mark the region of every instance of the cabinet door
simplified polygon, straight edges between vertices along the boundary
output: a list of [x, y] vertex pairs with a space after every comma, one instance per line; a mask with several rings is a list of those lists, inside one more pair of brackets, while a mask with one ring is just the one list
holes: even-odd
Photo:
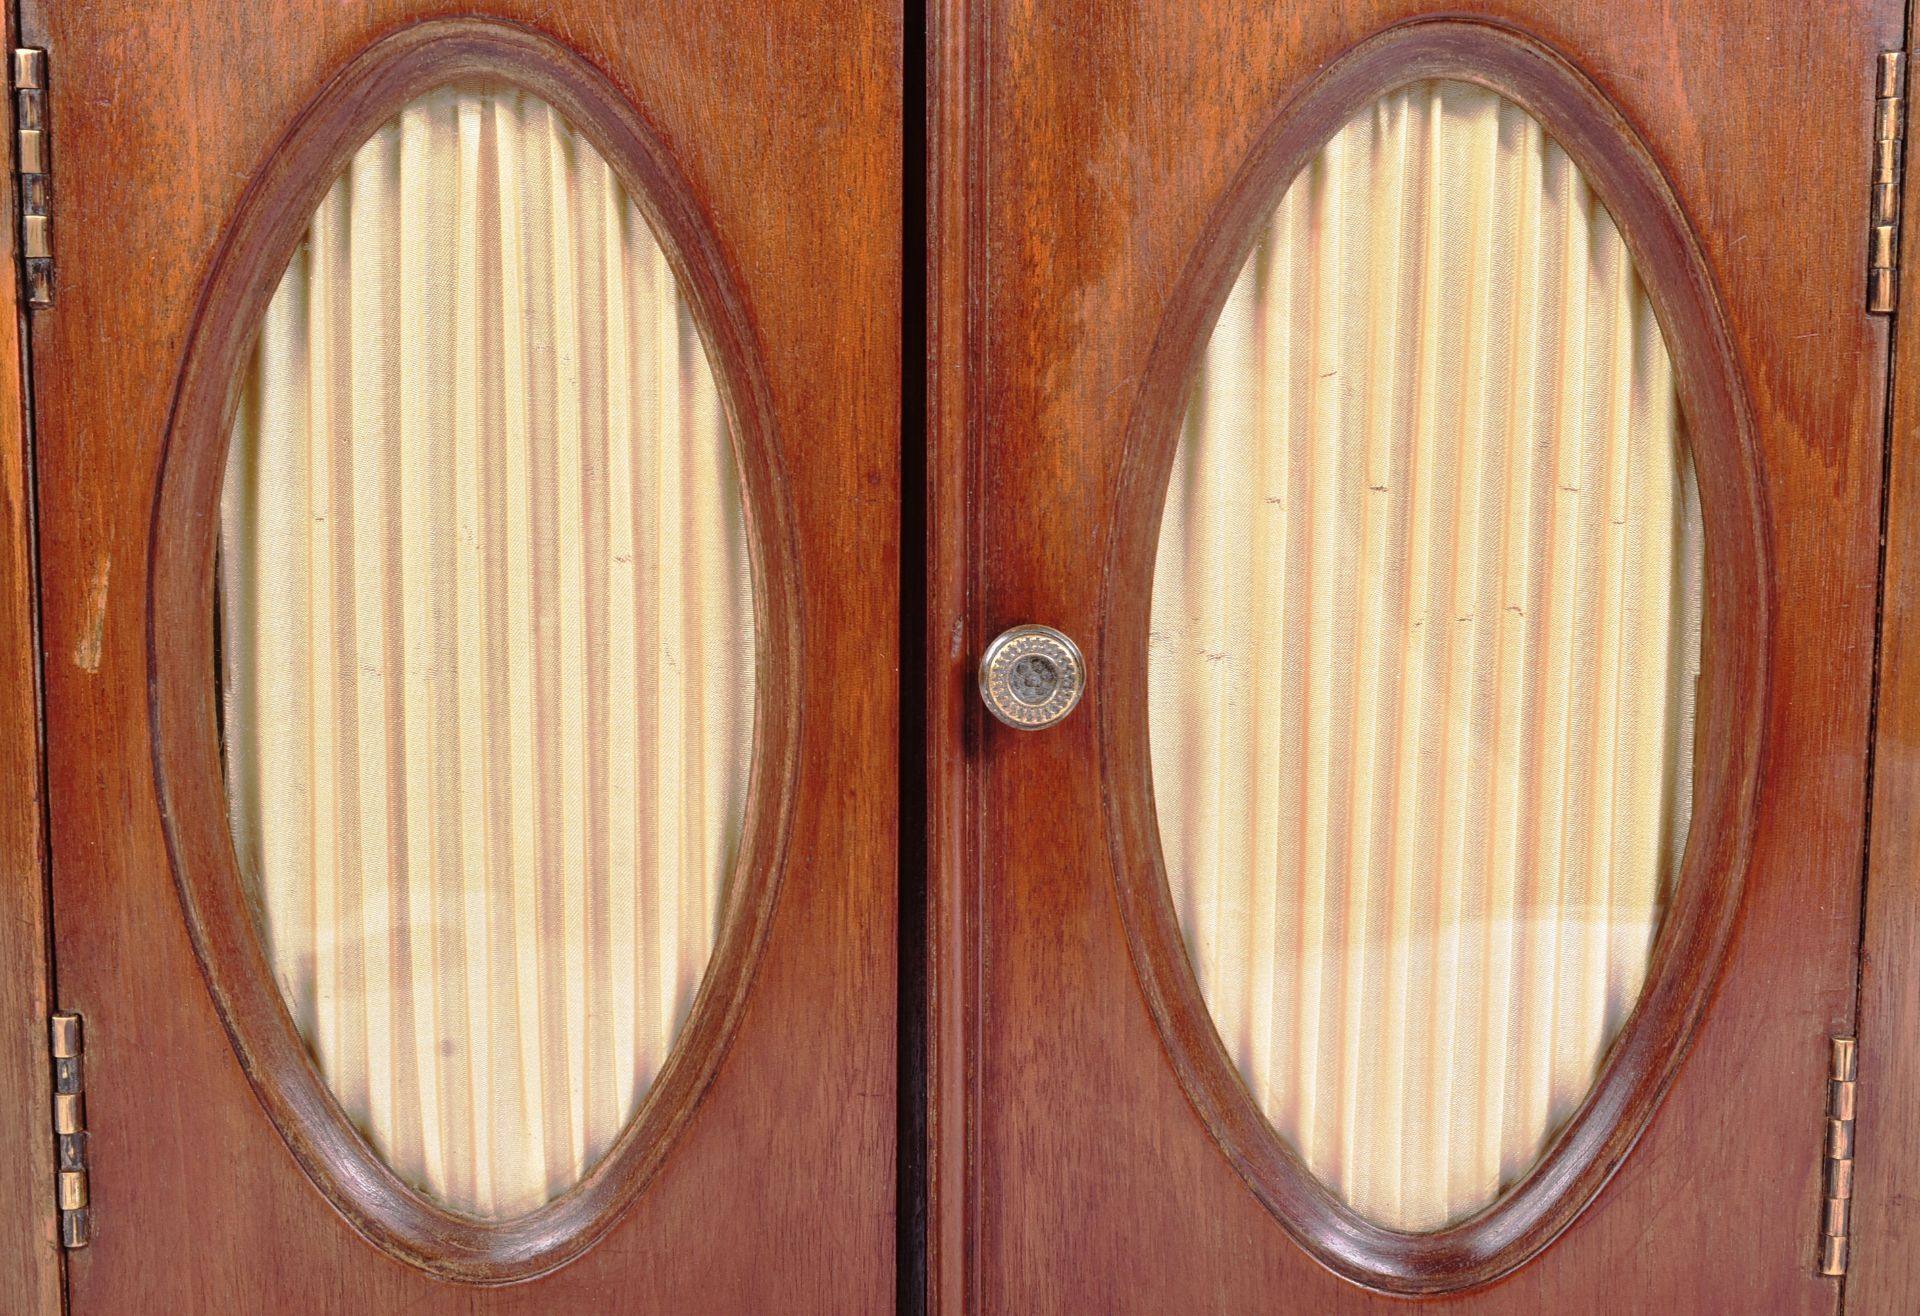
[[82, 1019], [90, 1243], [66, 1254], [72, 1312], [881, 1310], [892, 1300], [896, 576], [901, 14], [883, 5], [504, 3], [480, 18], [435, 4], [193, 3], [154, 7], [23, 4], [22, 40], [45, 51], [41, 93], [53, 144], [51, 301], [32, 311], [56, 1002]]
[[[1476, 5], [1435, 18], [1424, 4], [1086, 4], [1068, 13], [986, 1], [946, 9], [936, 25], [931, 554], [933, 1290], [942, 1311], [1384, 1311], [1407, 1294], [1483, 1311], [1713, 1310], [1833, 1312], [1840, 1285], [1822, 1273], [1823, 1128], [1834, 1039], [1852, 1029], [1874, 632], [1887, 322], [1869, 313], [1865, 247], [1881, 51], [1902, 48], [1899, 5], [1836, 5], [1790, 22], [1758, 5]], [[1053, 627], [1079, 649], [1024, 640], [975, 673], [992, 640], [1018, 624]]]

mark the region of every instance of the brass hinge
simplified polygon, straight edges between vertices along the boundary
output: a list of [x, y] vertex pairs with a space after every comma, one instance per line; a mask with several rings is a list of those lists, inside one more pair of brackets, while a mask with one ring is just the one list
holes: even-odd
[[1884, 52], [1879, 56], [1870, 213], [1870, 245], [1868, 279], [1868, 310], [1872, 313], [1891, 313], [1895, 308], [1901, 203], [1906, 57], [1905, 52]]
[[66, 1249], [85, 1247], [91, 1239], [84, 1094], [81, 1017], [72, 1011], [52, 1014], [50, 1031], [54, 1079], [53, 1120], [57, 1146], [56, 1192], [61, 1242]]
[[13, 51], [12, 78], [15, 102], [20, 210], [20, 240], [27, 305], [44, 308], [52, 304], [53, 277], [49, 198], [50, 186], [50, 160], [45, 81], [46, 51], [32, 48], [18, 48]]
[[1843, 1276], [1847, 1269], [1854, 1159], [1853, 1142], [1856, 1093], [1857, 1051], [1855, 1038], [1834, 1036], [1831, 1040], [1824, 1161], [1824, 1196], [1821, 1225], [1820, 1272], [1828, 1276]]

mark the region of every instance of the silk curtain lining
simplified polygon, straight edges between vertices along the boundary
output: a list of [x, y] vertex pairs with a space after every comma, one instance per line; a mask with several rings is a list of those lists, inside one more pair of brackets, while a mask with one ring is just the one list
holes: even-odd
[[1313, 1172], [1363, 1215], [1398, 1229], [1430, 1230], [1475, 1212], [1527, 1170], [1585, 1094], [1641, 988], [1688, 830], [1703, 571], [1698, 496], [1662, 333], [1613, 221], [1567, 156], [1524, 111], [1484, 88], [1441, 80], [1386, 95], [1340, 131], [1287, 191], [1229, 296], [1198, 376], [1173, 469], [1154, 582], [1150, 668], [1152, 772], [1168, 873], [1195, 971], [1222, 1038], [1260, 1106]]
[[635, 1111], [684, 1021], [714, 943], [742, 817], [752, 730], [753, 618], [742, 502], [717, 392], [686, 304], [644, 218], [598, 153], [540, 99], [514, 89], [461, 84], [426, 93], [373, 135], [327, 195], [273, 298], [243, 377], [224, 493], [220, 566], [225, 757], [235, 843], [275, 977], [322, 1074], [348, 1114], [401, 1176], [453, 1209], [487, 1219], [522, 1214], [563, 1191], [600, 1159]]

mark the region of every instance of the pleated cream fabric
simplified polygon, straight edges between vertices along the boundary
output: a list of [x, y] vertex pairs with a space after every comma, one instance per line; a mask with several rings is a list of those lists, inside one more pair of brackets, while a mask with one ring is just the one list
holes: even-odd
[[1172, 894], [1217, 1029], [1262, 1109], [1314, 1172], [1357, 1211], [1388, 1226], [1425, 1231], [1474, 1213], [1527, 1169], [1582, 1098], [1639, 993], [1687, 833], [1704, 565], [1697, 494], [1663, 336], [1613, 221], [1563, 151], [1519, 108], [1483, 88], [1442, 80], [1390, 93], [1343, 128], [1288, 190], [1233, 289], [1207, 350], [1179, 444], [1158, 551], [1150, 639], [1150, 727], [1154, 788]]
[[601, 1157], [635, 1110], [680, 1029], [716, 938], [726, 878], [738, 844], [751, 746], [754, 643], [747, 538], [727, 427], [701, 343], [657, 241], [602, 157], [543, 101], [513, 89], [459, 85], [424, 94], [374, 134], [325, 198], [272, 301], [244, 377], [225, 484], [220, 565], [224, 735], [232, 827], [273, 970], [300, 1032], [345, 1109], [399, 1174], [453, 1209], [488, 1219], [524, 1213], [568, 1188]]

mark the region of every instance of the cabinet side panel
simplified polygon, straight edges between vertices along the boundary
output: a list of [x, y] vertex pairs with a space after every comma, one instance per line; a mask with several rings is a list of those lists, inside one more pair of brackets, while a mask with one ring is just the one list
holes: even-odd
[[[1920, 803], [1920, 333], [1920, 285], [1909, 262], [1900, 286], [1893, 345], [1878, 697], [1874, 744], [1871, 828], [1864, 915], [1858, 1031], [1861, 1042], [1852, 1235], [1845, 1302], [1848, 1314], [1909, 1312], [1920, 1289], [1920, 1202], [1907, 1183], [1920, 1158], [1920, 991], [1915, 987], [1920, 960], [1920, 837], [1908, 822]], [[1903, 211], [1914, 214], [1920, 173], [1908, 170]], [[1909, 98], [1909, 140], [1915, 119]]]
[[[21, 1316], [54, 1316], [61, 1311], [61, 1263], [53, 1201], [53, 1148], [48, 1115], [51, 1103], [46, 1025], [49, 1012], [48, 897], [45, 866], [38, 682], [34, 657], [36, 584], [31, 543], [30, 466], [17, 275], [12, 94], [0, 95], [0, 136], [8, 166], [0, 175], [0, 377], [0, 780], [9, 784], [0, 794], [0, 1113], [0, 1284]], [[14, 25], [13, 5], [0, 9], [0, 27], [11, 41]]]

